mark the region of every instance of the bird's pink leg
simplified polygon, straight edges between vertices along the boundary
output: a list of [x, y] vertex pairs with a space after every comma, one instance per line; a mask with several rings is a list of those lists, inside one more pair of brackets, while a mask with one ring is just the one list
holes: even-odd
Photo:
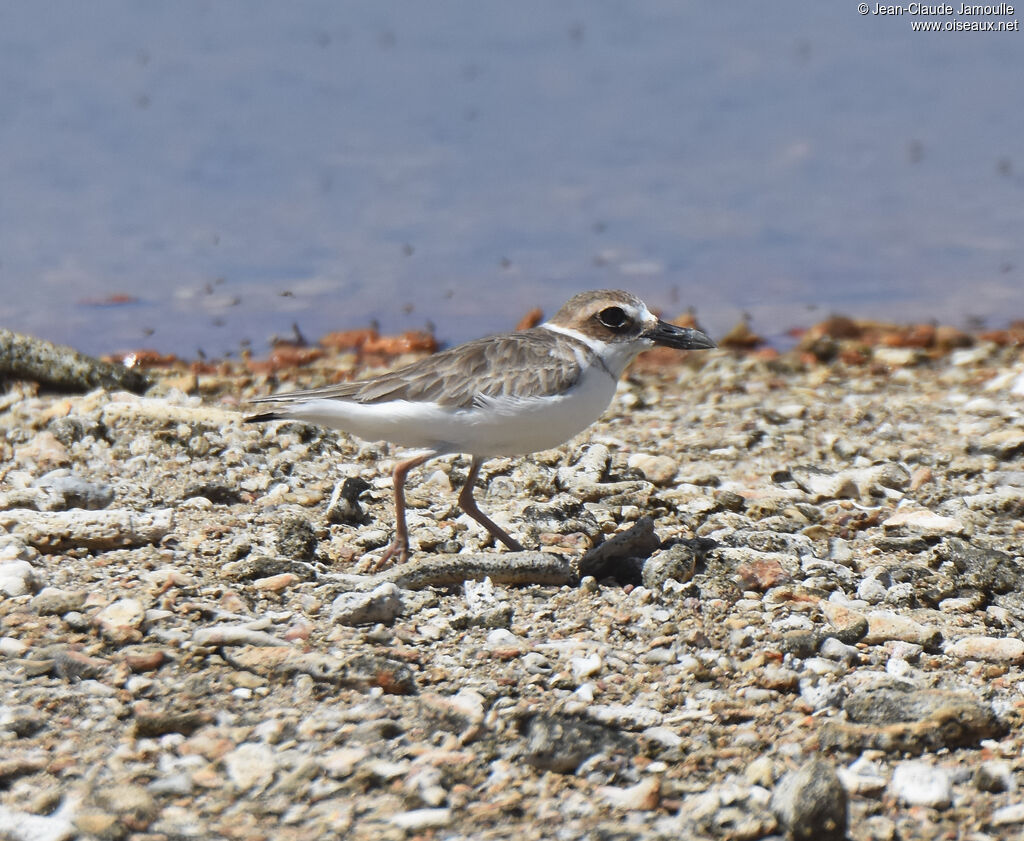
[[460, 507], [471, 517], [486, 528], [493, 537], [503, 543], [512, 551], [524, 551], [524, 547], [515, 540], [481, 511], [476, 502], [473, 495], [473, 487], [485, 459], [473, 456], [467, 478], [460, 492], [458, 499]]
[[381, 558], [374, 566], [374, 571], [380, 570], [397, 554], [398, 561], [403, 563], [408, 560], [409, 548], [408, 531], [405, 514], [405, 493], [404, 486], [409, 471], [434, 457], [434, 453], [426, 453], [397, 463], [393, 470], [393, 480], [395, 503], [395, 537]]

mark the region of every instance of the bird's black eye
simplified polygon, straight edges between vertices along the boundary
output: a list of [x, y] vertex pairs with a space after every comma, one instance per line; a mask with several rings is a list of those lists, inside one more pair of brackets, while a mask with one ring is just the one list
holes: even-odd
[[600, 311], [597, 315], [597, 319], [602, 325], [611, 329], [620, 329], [627, 324], [627, 316], [623, 309], [614, 306], [608, 307]]

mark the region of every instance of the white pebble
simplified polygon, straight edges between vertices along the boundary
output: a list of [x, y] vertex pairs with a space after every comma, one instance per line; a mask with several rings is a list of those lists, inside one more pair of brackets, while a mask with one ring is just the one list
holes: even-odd
[[921, 760], [912, 760], [897, 765], [889, 785], [889, 790], [893, 796], [912, 806], [925, 806], [935, 808], [946, 808], [952, 803], [952, 780], [949, 771]]
[[596, 676], [601, 670], [603, 663], [602, 659], [597, 652], [587, 657], [575, 657], [571, 659], [570, 663], [574, 676], [579, 680], [584, 680], [588, 678]]
[[489, 647], [494, 648], [499, 648], [516, 647], [522, 644], [522, 640], [506, 628], [498, 628], [489, 632], [486, 639]]
[[36, 571], [26, 560], [15, 560], [0, 563], [0, 593], [13, 597], [25, 595], [33, 591], [37, 584]]

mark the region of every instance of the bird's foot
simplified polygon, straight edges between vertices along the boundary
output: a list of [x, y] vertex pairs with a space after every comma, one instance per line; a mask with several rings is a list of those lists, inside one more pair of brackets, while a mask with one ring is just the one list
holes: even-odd
[[399, 563], [405, 563], [409, 558], [409, 550], [408, 541], [400, 541], [397, 537], [389, 545], [382, 556], [371, 564], [371, 573], [375, 574], [392, 565], [393, 561]]

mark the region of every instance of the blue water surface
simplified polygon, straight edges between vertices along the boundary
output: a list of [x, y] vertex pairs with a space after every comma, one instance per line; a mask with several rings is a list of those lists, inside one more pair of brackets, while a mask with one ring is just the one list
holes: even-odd
[[748, 313], [755, 329], [772, 337], [836, 311], [860, 316], [999, 324], [1024, 314], [1023, 33], [912, 32], [913, 17], [862, 16], [850, 0], [710, 3], [663, 0], [352, 2], [48, 0], [0, 5], [0, 324], [97, 352], [148, 346], [189, 356], [226, 354], [297, 327], [309, 337], [375, 320], [388, 331], [433, 325], [449, 343], [509, 327], [532, 305], [551, 311], [581, 288], [631, 288], [671, 315], [692, 306], [713, 335]]

